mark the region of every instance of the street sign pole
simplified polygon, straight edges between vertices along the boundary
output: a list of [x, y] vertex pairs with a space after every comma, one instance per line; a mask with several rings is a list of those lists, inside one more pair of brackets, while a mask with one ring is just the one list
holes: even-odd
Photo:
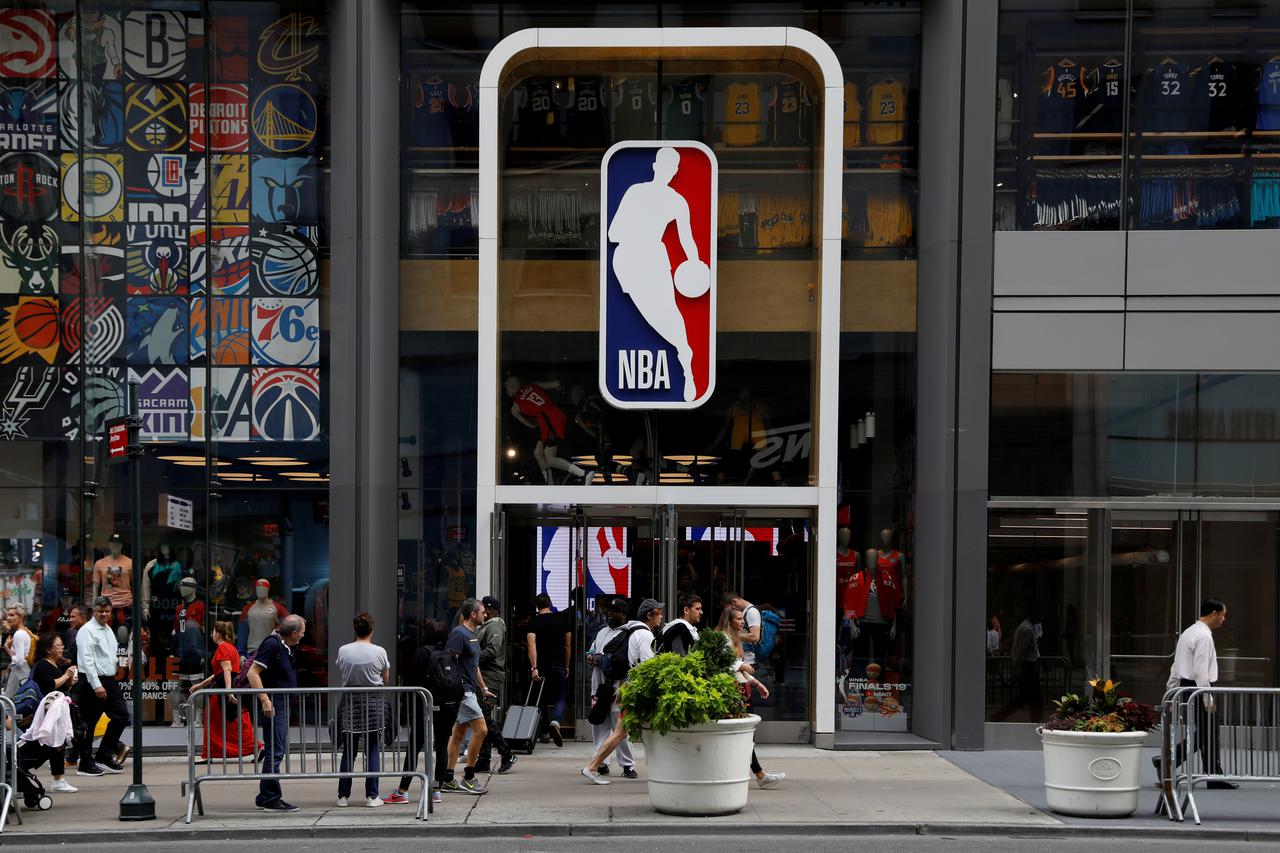
[[133, 781], [119, 803], [119, 820], [124, 821], [142, 821], [156, 819], [155, 801], [143, 781], [142, 715], [143, 711], [142, 681], [143, 677], [142, 606], [138, 599], [142, 588], [141, 511], [141, 483], [142, 465], [141, 422], [138, 403], [138, 381], [131, 379], [128, 386], [129, 405], [127, 454], [130, 460], [131, 497], [132, 587], [135, 597], [132, 613], [132, 689]]

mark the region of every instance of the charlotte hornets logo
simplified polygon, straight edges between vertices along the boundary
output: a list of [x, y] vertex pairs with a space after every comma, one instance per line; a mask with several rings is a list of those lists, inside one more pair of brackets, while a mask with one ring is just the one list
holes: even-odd
[[697, 142], [627, 142], [618, 143], [606, 152], [602, 167], [602, 247], [600, 318], [600, 386], [604, 397], [619, 408], [695, 408], [711, 397], [715, 382], [715, 298], [717, 165], [712, 150]]

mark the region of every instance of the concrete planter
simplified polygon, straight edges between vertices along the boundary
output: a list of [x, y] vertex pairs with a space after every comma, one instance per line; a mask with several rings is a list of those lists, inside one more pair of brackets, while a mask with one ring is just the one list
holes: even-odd
[[654, 809], [664, 814], [699, 816], [732, 814], [746, 807], [749, 789], [751, 753], [754, 747], [754, 732], [761, 719], [757, 714], [738, 719], [727, 719], [703, 725], [670, 731], [665, 736], [649, 730], [644, 733], [649, 797]]
[[1065, 731], [1051, 731], [1039, 729], [1043, 747], [1046, 796], [1051, 809], [1059, 813], [1089, 817], [1123, 817], [1132, 814], [1138, 806], [1141, 749], [1147, 737], [1147, 732], [1101, 733]]

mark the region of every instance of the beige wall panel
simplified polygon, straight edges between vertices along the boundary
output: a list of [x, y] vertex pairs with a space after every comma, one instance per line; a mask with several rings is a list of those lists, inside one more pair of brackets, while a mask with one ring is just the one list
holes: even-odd
[[842, 263], [842, 303], [841, 330], [847, 332], [915, 332], [917, 327], [917, 265], [915, 261], [896, 261], [846, 261]]
[[407, 331], [475, 331], [477, 327], [478, 260], [401, 260], [400, 265], [400, 328]]

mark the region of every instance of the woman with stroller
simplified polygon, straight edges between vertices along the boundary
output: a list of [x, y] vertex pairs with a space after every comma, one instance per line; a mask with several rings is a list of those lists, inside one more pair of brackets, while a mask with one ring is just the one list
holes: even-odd
[[[209, 696], [204, 728], [204, 739], [200, 763], [219, 758], [253, 757], [261, 747], [247, 711], [242, 708], [236, 695]], [[216, 648], [211, 660], [212, 674], [191, 686], [192, 692], [212, 685], [221, 688], [232, 689], [234, 676], [240, 672], [243, 663], [235, 645], [236, 631], [230, 622], [220, 621], [213, 625], [212, 635]]]
[[[35, 653], [36, 659], [31, 671], [31, 677], [45, 698], [54, 691], [69, 694], [78, 677], [77, 667], [63, 657], [64, 645], [62, 638], [55, 632], [47, 631], [38, 636]], [[55, 748], [39, 744], [34, 741], [27, 741], [23, 747], [23, 765], [33, 769], [48, 759], [53, 782], [51, 793], [74, 793], [79, 791], [65, 780], [65, 744]], [[28, 764], [40, 755], [39, 764]]]

